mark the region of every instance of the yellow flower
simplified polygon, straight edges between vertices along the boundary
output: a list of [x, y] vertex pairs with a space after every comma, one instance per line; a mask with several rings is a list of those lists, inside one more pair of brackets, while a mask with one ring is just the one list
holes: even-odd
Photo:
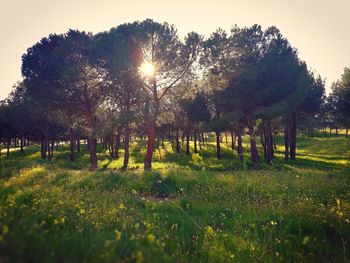
[[55, 226], [57, 224], [64, 224], [65, 222], [65, 217], [61, 217], [63, 218], [55, 219], [54, 218], [54, 222]]
[[341, 203], [340, 199], [336, 199], [336, 201], [338, 209], [340, 209], [340, 205]]
[[277, 222], [272, 220], [270, 223], [272, 226], [277, 225]]
[[153, 242], [155, 240], [155, 236], [152, 234], [148, 234], [147, 239], [149, 242]]
[[309, 236], [305, 236], [303, 240], [302, 244], [305, 245], [309, 242], [310, 238]]
[[120, 240], [122, 233], [120, 231], [116, 230], [115, 231], [115, 238], [118, 242]]
[[126, 206], [122, 203], [120, 203], [119, 208], [120, 209], [126, 209]]
[[211, 226], [207, 226], [206, 229], [206, 234], [210, 236], [214, 236], [215, 234], [215, 232]]

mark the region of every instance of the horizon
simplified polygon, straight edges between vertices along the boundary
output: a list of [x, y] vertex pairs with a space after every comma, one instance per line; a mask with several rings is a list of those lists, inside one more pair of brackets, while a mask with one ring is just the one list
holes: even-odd
[[[0, 43], [1, 59], [0, 63], [3, 73], [0, 83], [0, 100], [5, 99], [16, 82], [21, 80], [21, 57], [28, 49], [42, 38], [54, 33], [59, 34], [67, 32], [69, 28], [95, 33], [105, 31], [124, 23], [139, 21], [150, 18], [158, 22], [166, 22], [175, 25], [181, 37], [191, 31], [197, 32], [206, 38], [219, 27], [227, 31], [236, 24], [240, 27], [250, 26], [254, 24], [260, 24], [264, 29], [270, 26], [276, 26], [298, 52], [300, 59], [306, 62], [310, 70], [320, 74], [322, 78], [326, 80], [326, 92], [329, 94], [331, 83], [340, 78], [344, 68], [349, 66], [350, 50], [347, 46], [350, 41], [350, 19], [346, 13], [350, 8], [350, 2], [343, 0], [332, 2], [324, 0], [319, 1], [313, 0], [306, 3], [300, 0], [289, 3], [283, 1], [271, 0], [262, 3], [256, 0], [243, 3], [237, 1], [221, 0], [212, 5], [207, 1], [192, 1], [188, 2], [181, 0], [176, 3], [153, 0], [148, 2], [133, 0], [124, 3], [108, 0], [98, 4], [85, 3], [81, 0], [70, 3], [66, 0], [47, 3], [43, 0], [39, 0], [34, 3], [17, 0], [3, 3], [3, 7], [0, 13], [0, 34], [7, 37]], [[17, 14], [15, 19], [13, 21], [13, 14]]]

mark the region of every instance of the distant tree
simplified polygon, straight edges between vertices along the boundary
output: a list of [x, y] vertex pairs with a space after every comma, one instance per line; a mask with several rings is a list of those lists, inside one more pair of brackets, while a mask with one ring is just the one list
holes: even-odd
[[333, 83], [332, 88], [331, 94], [329, 96], [329, 102], [332, 114], [335, 122], [339, 123], [342, 127], [346, 128], [346, 136], [348, 136], [348, 132], [350, 125], [350, 68], [345, 68], [340, 81]]
[[[321, 113], [322, 109], [325, 99], [325, 83], [323, 79], [319, 76], [315, 77], [313, 73], [309, 73], [310, 83], [307, 93], [303, 102], [298, 109], [295, 115], [295, 121], [304, 123], [312, 134], [314, 128], [319, 126], [322, 118]], [[290, 150], [291, 159], [295, 161], [296, 155], [296, 147], [291, 147]], [[296, 145], [296, 130], [294, 135], [291, 139], [292, 143], [294, 140]], [[297, 124], [294, 128], [296, 129]]]
[[210, 113], [207, 105], [206, 96], [202, 93], [196, 93], [198, 94], [193, 94], [191, 98], [183, 99], [180, 102], [180, 104], [187, 117], [186, 138], [187, 139], [186, 150], [186, 154], [189, 154], [189, 146], [190, 132], [193, 131], [194, 145], [194, 153], [198, 153], [197, 145], [198, 125], [203, 122], [206, 123], [210, 121]]

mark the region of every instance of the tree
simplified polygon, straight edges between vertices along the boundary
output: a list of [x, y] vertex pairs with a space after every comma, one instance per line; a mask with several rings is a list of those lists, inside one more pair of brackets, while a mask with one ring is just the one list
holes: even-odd
[[144, 88], [148, 94], [150, 103], [148, 106], [145, 125], [148, 138], [148, 142], [147, 151], [144, 162], [144, 170], [151, 170], [152, 164], [152, 160], [157, 130], [157, 122], [160, 112], [160, 104], [169, 91], [177, 85], [189, 72], [192, 65], [195, 62], [202, 38], [197, 34], [193, 32], [188, 34], [184, 42], [180, 41], [176, 31], [175, 27], [166, 23], [160, 24], [149, 19], [135, 25], [138, 29], [136, 37], [143, 55], [144, 62], [140, 69], [144, 76]]
[[[118, 121], [124, 132], [124, 163], [122, 169], [124, 170], [127, 168], [129, 160], [129, 148], [130, 126], [131, 122], [135, 119], [136, 114], [139, 109], [138, 104], [141, 93], [141, 80], [138, 73], [138, 69], [141, 63], [141, 53], [135, 38], [136, 30], [135, 24], [124, 24], [114, 28], [107, 32], [101, 33], [95, 36], [96, 41], [95, 48], [96, 61], [103, 65], [108, 73], [108, 94], [110, 107], [114, 109], [114, 118], [118, 117]], [[119, 137], [119, 131], [117, 131], [117, 137]]]
[[[244, 116], [243, 121], [248, 128], [248, 133], [250, 137], [251, 158], [253, 169], [257, 169], [259, 157], [256, 144], [257, 129], [260, 124], [263, 124], [265, 136], [264, 148], [267, 161], [271, 163], [273, 151], [272, 132], [270, 121], [275, 118], [284, 114], [288, 116], [293, 112], [293, 108], [297, 108], [298, 103], [302, 102], [307, 91], [305, 77], [307, 74], [306, 66], [298, 60], [296, 52], [275, 27], [268, 28], [265, 32], [258, 26], [252, 26], [254, 27], [241, 29], [233, 28], [232, 44], [236, 49], [237, 58], [235, 64], [240, 66], [236, 74], [232, 77], [228, 86], [229, 90], [227, 94], [232, 100], [232, 104], [238, 116]], [[259, 121], [261, 118], [264, 122]]]
[[34, 114], [40, 127], [41, 139], [42, 144], [41, 157], [45, 160], [48, 147], [49, 120], [54, 114], [54, 109], [55, 93], [51, 91], [57, 88], [60, 71], [58, 65], [61, 58], [58, 56], [54, 56], [54, 51], [62, 42], [64, 38], [62, 35], [51, 34], [47, 38], [43, 38], [36, 44], [27, 50], [27, 51], [22, 57], [22, 74], [24, 78], [24, 85], [26, 86], [28, 99], [32, 106], [32, 114]]
[[193, 131], [194, 139], [194, 153], [198, 152], [197, 148], [197, 144], [198, 124], [203, 123], [209, 122], [210, 118], [210, 113], [208, 109], [205, 95], [202, 93], [192, 94], [192, 98], [183, 99], [179, 102], [184, 112], [186, 113], [187, 119], [186, 135], [187, 139], [186, 154], [189, 154], [189, 141], [191, 129]]
[[27, 51], [23, 58], [22, 73], [26, 79], [29, 87], [30, 94], [44, 109], [48, 109], [52, 113], [54, 109], [58, 109], [65, 113], [70, 117], [72, 112], [80, 114], [84, 117], [88, 129], [88, 133], [90, 160], [91, 169], [97, 169], [96, 144], [96, 119], [95, 112], [104, 100], [105, 88], [103, 80], [106, 78], [106, 71], [91, 59], [93, 35], [87, 33], [71, 30], [64, 35], [51, 35], [47, 38], [43, 38], [42, 40]]
[[346, 136], [348, 136], [348, 132], [350, 125], [350, 68], [345, 68], [340, 81], [333, 83], [332, 87], [332, 91], [329, 96], [329, 100], [334, 118], [336, 122], [337, 122], [346, 129]]

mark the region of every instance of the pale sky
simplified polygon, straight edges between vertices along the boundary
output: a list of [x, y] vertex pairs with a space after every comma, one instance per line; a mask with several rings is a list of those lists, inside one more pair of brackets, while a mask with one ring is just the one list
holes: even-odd
[[27, 49], [44, 37], [52, 33], [65, 33], [69, 28], [89, 31], [95, 33], [107, 30], [122, 23], [151, 18], [159, 22], [168, 22], [175, 25], [182, 36], [190, 31], [195, 31], [207, 37], [219, 27], [228, 30], [235, 24], [239, 26], [250, 26], [256, 23], [261, 25], [265, 28], [272, 25], [277, 26], [294, 47], [298, 49], [300, 58], [306, 61], [309, 67], [327, 79], [327, 89], [333, 81], [340, 78], [344, 67], [350, 67], [350, 0], [211, 0], [148, 0], [128, 0], [124, 1], [116, 0], [101, 0], [97, 1], [83, 0], [0, 0], [0, 99], [5, 99], [14, 84], [21, 79], [21, 57]]

